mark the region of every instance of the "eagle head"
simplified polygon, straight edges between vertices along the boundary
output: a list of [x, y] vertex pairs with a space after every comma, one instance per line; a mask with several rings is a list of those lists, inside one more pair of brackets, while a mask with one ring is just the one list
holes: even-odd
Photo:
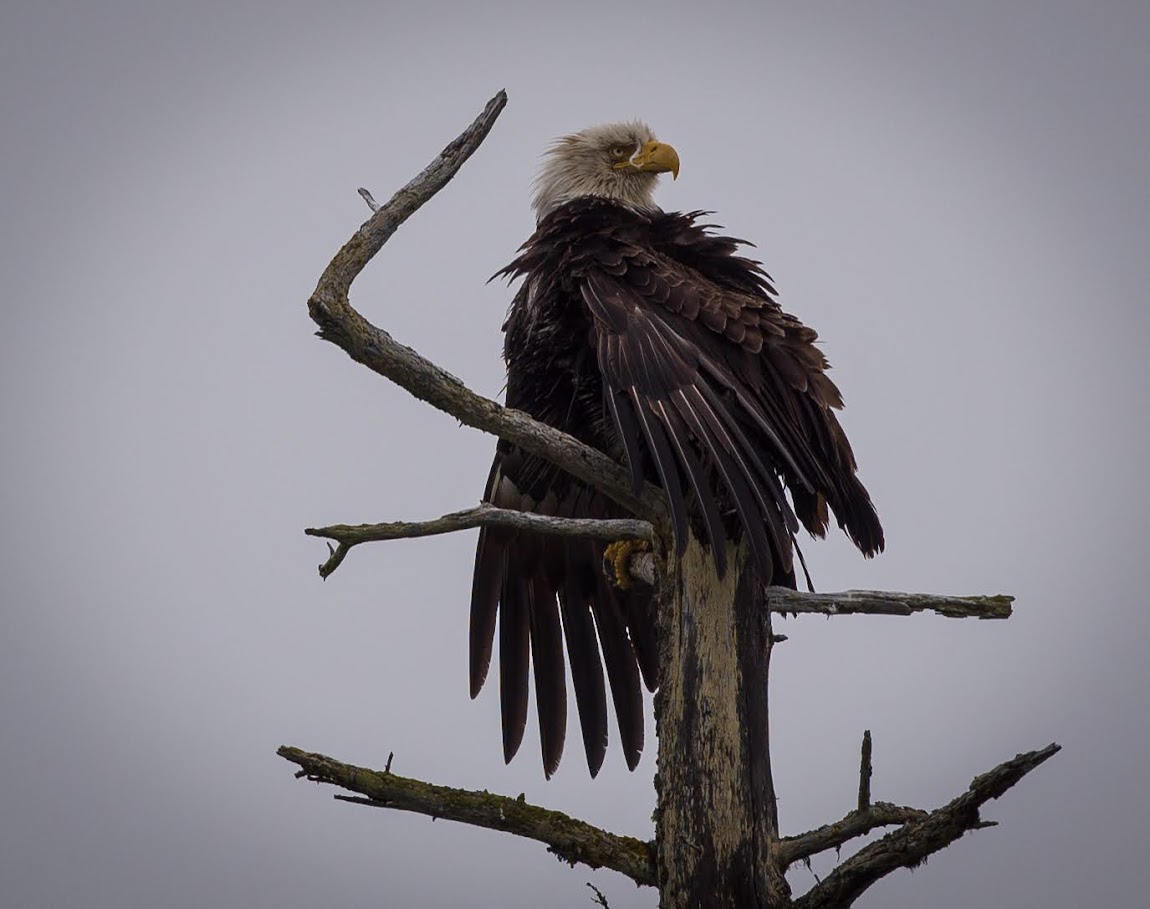
[[676, 179], [679, 169], [679, 156], [672, 146], [658, 141], [648, 126], [638, 120], [594, 126], [556, 140], [548, 150], [534, 186], [533, 206], [537, 219], [541, 220], [557, 207], [578, 197], [595, 196], [610, 199], [640, 210], [657, 211], [653, 196], [658, 173], [670, 172]]

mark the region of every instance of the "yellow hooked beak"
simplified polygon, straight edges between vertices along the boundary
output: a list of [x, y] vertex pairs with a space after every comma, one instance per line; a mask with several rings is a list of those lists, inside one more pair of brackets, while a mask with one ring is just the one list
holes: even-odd
[[680, 165], [679, 157], [675, 149], [671, 145], [652, 140], [646, 143], [638, 153], [631, 160], [618, 163], [615, 168], [646, 172], [660, 173], [667, 172], [672, 173], [673, 179], [677, 179]]

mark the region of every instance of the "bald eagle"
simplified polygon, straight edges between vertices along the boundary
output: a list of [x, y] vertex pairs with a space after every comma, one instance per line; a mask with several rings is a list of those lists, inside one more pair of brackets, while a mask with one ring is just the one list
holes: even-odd
[[[663, 213], [652, 200], [659, 173], [679, 174], [679, 154], [640, 122], [600, 125], [558, 140], [548, 151], [535, 186], [536, 231], [499, 275], [523, 279], [505, 321], [506, 402], [627, 464], [636, 488], [648, 479], [668, 494], [676, 545], [681, 553], [689, 528], [711, 548], [718, 572], [723, 572], [727, 539], [744, 539], [762, 583], [795, 587], [794, 536], [802, 526], [820, 538], [828, 527], [828, 509], [866, 557], [883, 549], [883, 531], [834, 410], [843, 404], [812, 330], [779, 308], [770, 278], [757, 262], [737, 254], [741, 241], [715, 234], [699, 212]], [[560, 764], [566, 729], [565, 641], [588, 766], [593, 777], [605, 759], [608, 731], [604, 663], [628, 768], [635, 769], [644, 745], [641, 680], [652, 692], [657, 686], [655, 625], [649, 588], [619, 589], [604, 577], [602, 542], [490, 527], [481, 530], [475, 562], [471, 607], [470, 680], [474, 698], [487, 677], [498, 624], [503, 754], [509, 762], [521, 744], [527, 717], [529, 666], [533, 668], [544, 770], [548, 778]], [[487, 482], [485, 500], [499, 507], [566, 517], [627, 517], [623, 507], [532, 454], [501, 440]]]

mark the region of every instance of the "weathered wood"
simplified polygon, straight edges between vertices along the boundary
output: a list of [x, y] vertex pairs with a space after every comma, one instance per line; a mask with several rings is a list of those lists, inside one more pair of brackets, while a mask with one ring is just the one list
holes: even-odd
[[572, 865], [580, 862], [592, 868], [607, 867], [626, 875], [640, 885], [651, 885], [654, 880], [651, 845], [636, 838], [612, 834], [565, 814], [527, 803], [524, 799], [435, 785], [420, 780], [347, 764], [326, 756], [282, 745], [276, 753], [301, 767], [297, 775], [316, 782], [332, 784], [361, 795], [362, 799], [337, 796], [341, 800], [406, 811], [507, 832], [544, 843], [556, 856]]
[[872, 615], [910, 615], [916, 612], [929, 611], [947, 617], [958, 618], [1005, 619], [1011, 617], [1013, 597], [1009, 595], [948, 596], [920, 593], [864, 590], [854, 590], [826, 594], [771, 587], [769, 596], [771, 611], [778, 613], [817, 613], [829, 615], [867, 614]]
[[446, 146], [433, 161], [381, 206], [373, 206], [373, 213], [335, 255], [322, 274], [308, 302], [309, 315], [319, 328], [319, 336], [341, 348], [355, 360], [464, 424], [492, 433], [550, 461], [623, 505], [636, 516], [658, 523], [666, 520], [667, 512], [663, 492], [648, 482], [636, 496], [628, 469], [599, 451], [522, 412], [502, 406], [469, 390], [459, 379], [402, 344], [363, 317], [349, 302], [350, 284], [401, 225], [447, 184], [487, 136], [507, 101], [506, 93], [500, 90], [466, 130]]
[[630, 539], [651, 540], [654, 531], [650, 523], [635, 519], [574, 519], [499, 508], [488, 503], [482, 503], [474, 508], [447, 514], [433, 520], [418, 522], [393, 522], [353, 525], [344, 524], [305, 529], [304, 534], [336, 541], [339, 546], [330, 548], [329, 558], [319, 566], [319, 574], [326, 579], [339, 566], [352, 547], [367, 542], [414, 538], [443, 534], [486, 526], [496, 526], [559, 535], [607, 540]]
[[658, 598], [660, 690], [655, 700], [659, 752], [657, 777], [656, 855], [662, 909], [708, 907], [775, 907], [789, 904], [789, 890], [782, 874], [768, 860], [779, 830], [770, 762], [767, 714], [767, 676], [771, 643], [770, 616], [765, 603], [765, 588], [746, 562], [746, 546], [729, 544], [726, 576], [718, 578], [710, 552], [692, 536], [682, 559], [666, 564]]
[[[831, 593], [802, 591], [773, 586], [768, 588], [768, 604], [771, 612], [785, 616], [809, 614], [834, 615], [874, 615], [907, 616], [920, 612], [931, 612], [951, 618], [1006, 619], [1012, 615], [1013, 597], [1005, 594], [991, 595], [956, 596], [892, 591], [852, 590]], [[654, 584], [655, 571], [654, 556], [650, 553], [639, 553], [632, 558], [629, 568], [632, 578], [647, 584]]]
[[795, 909], [846, 909], [871, 886], [895, 869], [915, 867], [971, 830], [994, 826], [996, 822], [982, 820], [979, 809], [988, 801], [1000, 797], [1026, 775], [1059, 751], [1060, 745], [1052, 743], [1042, 749], [1020, 754], [974, 779], [967, 791], [944, 806], [906, 823], [897, 830], [868, 845], [842, 863], [794, 903]]

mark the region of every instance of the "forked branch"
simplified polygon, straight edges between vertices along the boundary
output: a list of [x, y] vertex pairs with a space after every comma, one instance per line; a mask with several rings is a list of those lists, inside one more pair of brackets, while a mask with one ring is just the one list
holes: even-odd
[[467, 425], [496, 435], [540, 456], [622, 504], [635, 516], [661, 524], [666, 518], [665, 498], [659, 488], [647, 483], [637, 496], [633, 493], [628, 471], [613, 459], [550, 426], [536, 421], [522, 412], [507, 408], [468, 389], [460, 380], [404, 345], [399, 344], [385, 331], [372, 324], [350, 305], [348, 294], [353, 281], [399, 226], [449, 182], [486, 136], [508, 100], [502, 90], [490, 100], [481, 115], [426, 168], [375, 211], [329, 263], [308, 303], [310, 316], [319, 327], [319, 336], [339, 346], [353, 359], [385, 377], [417, 397]]
[[[991, 799], [998, 798], [1025, 776], [1059, 751], [1061, 747], [1053, 743], [1040, 750], [1021, 754], [973, 780], [967, 791], [946, 805], [904, 824], [901, 828], [868, 845], [838, 866], [818, 884], [794, 902], [795, 909], [832, 909], [849, 906], [867, 889], [884, 876], [899, 868], [913, 868], [935, 853], [945, 848], [968, 831], [994, 825], [981, 819], [979, 808]], [[791, 841], [794, 858], [800, 857], [818, 839], [816, 831]], [[832, 841], [838, 837], [822, 836], [822, 842]]]

